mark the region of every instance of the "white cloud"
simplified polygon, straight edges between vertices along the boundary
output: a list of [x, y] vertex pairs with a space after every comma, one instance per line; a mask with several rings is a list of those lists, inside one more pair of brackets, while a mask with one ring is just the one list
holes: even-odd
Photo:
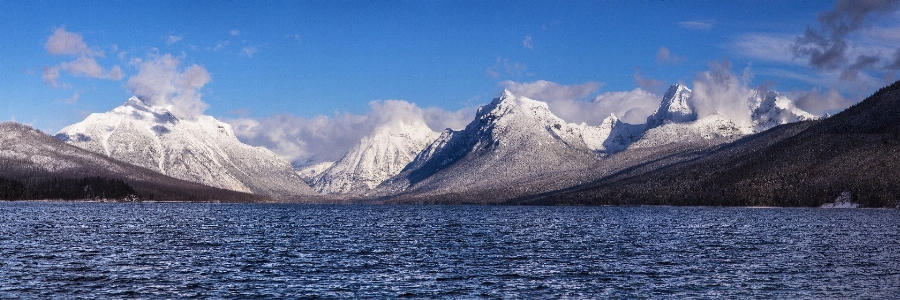
[[663, 63], [667, 64], [676, 65], [681, 63], [687, 60], [685, 57], [676, 55], [672, 53], [667, 47], [661, 47], [658, 51], [656, 57], [656, 63]]
[[533, 51], [532, 37], [529, 35], [525, 37], [522, 43], [524, 48], [532, 49]]
[[854, 101], [846, 98], [836, 90], [832, 88], [823, 92], [817, 86], [809, 91], [798, 91], [787, 93], [787, 97], [793, 100], [797, 107], [817, 116], [821, 116], [828, 112], [832, 113], [846, 108], [855, 103]]
[[518, 96], [523, 96], [537, 100], [547, 102], [550, 109], [554, 114], [568, 122], [577, 123], [586, 123], [590, 125], [599, 125], [612, 112], [624, 122], [636, 124], [644, 123], [646, 117], [655, 110], [660, 101], [659, 97], [645, 90], [639, 88], [631, 91], [607, 92], [596, 96], [590, 101], [579, 100], [587, 97], [600, 87], [602, 83], [594, 82], [572, 85], [564, 85], [544, 80], [540, 80], [528, 83], [519, 83], [507, 80], [499, 84]]
[[225, 41], [218, 43], [211, 49], [214, 51], [219, 51], [223, 49], [230, 44], [230, 41]]
[[106, 70], [97, 63], [93, 58], [82, 57], [70, 62], [64, 62], [60, 64], [58, 68], [66, 71], [75, 76], [83, 76], [91, 78], [97, 78], [113, 80], [121, 80], [124, 76], [121, 69], [118, 65], [113, 66], [110, 70]]
[[170, 35], [167, 39], [166, 44], [171, 45], [176, 43], [182, 40], [183, 38], [183, 36], [179, 36]]
[[232, 30], [230, 30], [229, 33], [231, 36], [236, 36], [240, 35], [240, 31], [235, 29]]
[[678, 22], [677, 24], [681, 27], [686, 29], [695, 30], [707, 30], [712, 28], [713, 26], [713, 22], [709, 21], [684, 21], [682, 22]]
[[690, 100], [700, 118], [717, 113], [723, 114], [739, 125], [750, 124], [751, 118], [747, 103], [751, 89], [748, 85], [752, 77], [749, 67], [745, 69], [743, 74], [739, 77], [731, 72], [731, 63], [727, 60], [710, 63], [710, 70], [699, 73], [693, 82], [693, 91]]
[[336, 160], [364, 137], [373, 133], [376, 129], [394, 124], [398, 121], [415, 122], [425, 122], [433, 131], [440, 131], [445, 128], [462, 129], [474, 116], [474, 108], [467, 108], [454, 112], [447, 111], [437, 108], [420, 108], [416, 104], [400, 100], [386, 100], [369, 102], [370, 112], [364, 115], [345, 113], [339, 113], [334, 116], [325, 116], [321, 115], [311, 118], [306, 118], [283, 114], [261, 119], [242, 118], [226, 120], [233, 127], [238, 138], [245, 143], [268, 148], [277, 154], [295, 163], [302, 163], [311, 158], [322, 160]]
[[124, 75], [118, 64], [107, 70], [98, 64], [94, 57], [101, 57], [104, 55], [102, 51], [89, 46], [84, 42], [80, 34], [69, 32], [62, 27], [56, 29], [52, 35], [47, 40], [45, 47], [51, 55], [65, 55], [78, 56], [78, 58], [69, 62], [63, 62], [55, 66], [44, 66], [42, 74], [42, 78], [45, 84], [54, 87], [62, 87], [67, 88], [72, 86], [62, 83], [57, 82], [61, 75], [59, 71], [65, 71], [73, 76], [114, 80], [121, 80]]
[[500, 85], [517, 95], [548, 102], [556, 100], [569, 100], [585, 98], [602, 85], [600, 82], [588, 82], [583, 84], [569, 85], [562, 85], [557, 83], [544, 80], [539, 80], [532, 82], [521, 83], [508, 80], [500, 82]]
[[143, 100], [154, 105], [169, 106], [172, 113], [180, 118], [193, 119], [202, 114], [208, 106], [201, 98], [200, 89], [211, 80], [209, 73], [201, 66], [195, 64], [185, 68], [180, 68], [181, 60], [168, 54], [161, 56], [153, 56], [147, 61], [138, 60], [137, 66], [139, 73], [128, 80], [127, 86], [130, 91]]
[[83, 40], [82, 35], [66, 31], [64, 27], [60, 27], [55, 29], [52, 35], [48, 39], [45, 46], [49, 53], [53, 55], [91, 56], [103, 56], [104, 54], [101, 50], [90, 48]]
[[254, 54], [258, 52], [257, 48], [253, 47], [244, 47], [241, 51], [242, 54], [248, 56], [246, 57], [252, 58]]
[[801, 64], [801, 62], [795, 59], [791, 48], [795, 38], [793, 35], [777, 34], [752, 33], [739, 36], [728, 47], [737, 54], [745, 57], [788, 64]]

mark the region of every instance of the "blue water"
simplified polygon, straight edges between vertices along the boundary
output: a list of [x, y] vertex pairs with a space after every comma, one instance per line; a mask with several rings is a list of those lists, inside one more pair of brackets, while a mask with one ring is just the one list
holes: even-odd
[[900, 210], [761, 209], [745, 208], [412, 206], [320, 205], [268, 205], [153, 203], [146, 204], [0, 202], [0, 298], [315, 298], [389, 298], [400, 297], [521, 298], [686, 297], [721, 298], [900, 298]]

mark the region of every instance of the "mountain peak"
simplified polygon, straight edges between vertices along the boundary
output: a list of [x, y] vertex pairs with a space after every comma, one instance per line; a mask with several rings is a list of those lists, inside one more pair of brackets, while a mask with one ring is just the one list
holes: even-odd
[[689, 122], [697, 119], [697, 115], [687, 100], [691, 97], [692, 91], [682, 84], [672, 84], [665, 94], [661, 103], [656, 112], [647, 118], [647, 126], [651, 128], [670, 122]]
[[156, 171], [169, 176], [206, 185], [235, 191], [256, 193], [281, 198], [313, 193], [287, 163], [270, 151], [260, 147], [253, 147], [242, 143], [235, 137], [231, 126], [210, 116], [201, 116], [192, 120], [180, 120], [164, 107], [150, 105], [136, 97], [131, 97], [122, 105], [104, 113], [94, 113], [81, 122], [65, 127], [57, 134], [57, 138], [74, 146]]

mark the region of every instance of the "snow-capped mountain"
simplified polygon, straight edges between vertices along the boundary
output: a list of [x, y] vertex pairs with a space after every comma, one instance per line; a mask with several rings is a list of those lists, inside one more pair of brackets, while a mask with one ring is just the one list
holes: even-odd
[[194, 120], [180, 119], [171, 114], [166, 108], [149, 105], [136, 97], [132, 97], [124, 104], [108, 112], [91, 114], [83, 121], [64, 128], [56, 135], [58, 139], [81, 148], [140, 166], [177, 178], [210, 186], [243, 192], [248, 192], [280, 198], [312, 194], [316, 193], [294, 172], [288, 163], [267, 149], [243, 144], [235, 136], [230, 126], [209, 116], [199, 116]]
[[[262, 196], [243, 193], [211, 187], [166, 176], [152, 170], [124, 162], [62, 142], [55, 138], [28, 126], [11, 122], [2, 122], [0, 126], [0, 178], [24, 181], [27, 185], [49, 180], [65, 179], [98, 178], [121, 180], [135, 189], [137, 196], [143, 200], [254, 202], [266, 202], [273, 199]], [[44, 189], [36, 194], [47, 194]]]
[[606, 151], [604, 143], [620, 124], [610, 118], [608, 128], [569, 124], [551, 113], [546, 103], [515, 95], [505, 90], [502, 95], [479, 109], [475, 119], [462, 131], [446, 131], [426, 148], [398, 175], [384, 182], [376, 192], [391, 194], [413, 188], [420, 190], [436, 190], [440, 193], [482, 189], [510, 184], [523, 177], [544, 175], [556, 172], [568, 172], [587, 168], [601, 159], [596, 151]]
[[322, 193], [349, 193], [366, 191], [375, 187], [387, 179], [397, 174], [409, 163], [427, 146], [440, 135], [428, 127], [423, 120], [415, 120], [409, 121], [398, 120], [381, 126], [374, 131], [373, 135], [365, 137], [342, 157], [316, 177], [312, 184], [314, 189]]

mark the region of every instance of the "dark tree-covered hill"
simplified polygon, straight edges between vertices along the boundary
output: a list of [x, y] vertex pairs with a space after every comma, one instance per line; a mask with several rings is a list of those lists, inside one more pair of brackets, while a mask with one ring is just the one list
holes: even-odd
[[620, 205], [720, 205], [761, 206], [817, 206], [833, 202], [843, 192], [850, 192], [853, 201], [867, 207], [896, 207], [900, 198], [900, 81], [881, 89], [868, 98], [838, 114], [823, 120], [788, 124], [711, 149], [709, 154], [692, 159], [652, 168], [631, 167], [593, 182], [551, 192], [519, 198], [509, 202], [519, 204]]

